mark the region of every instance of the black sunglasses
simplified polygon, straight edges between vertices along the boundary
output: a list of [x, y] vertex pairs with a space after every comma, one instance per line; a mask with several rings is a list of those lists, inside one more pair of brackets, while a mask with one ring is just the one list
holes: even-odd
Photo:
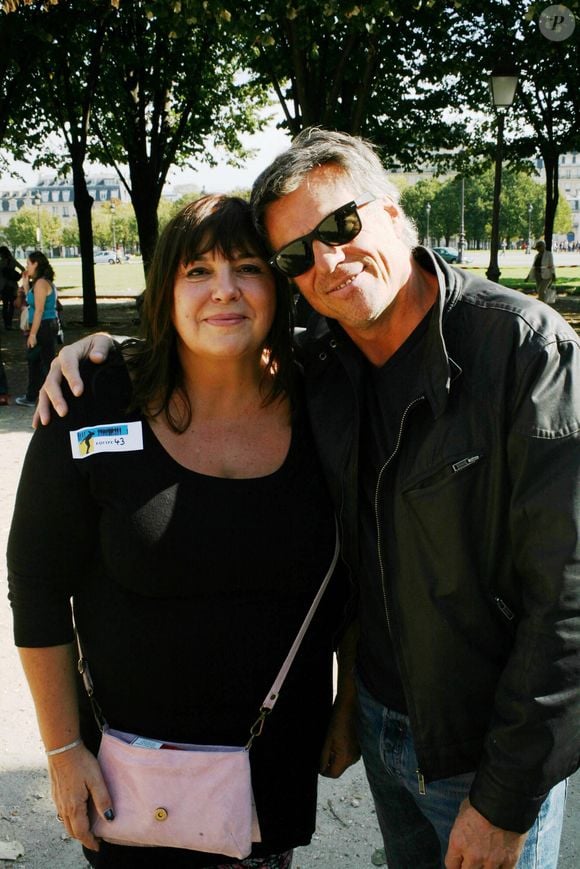
[[352, 240], [361, 232], [362, 224], [357, 208], [374, 201], [377, 197], [365, 192], [362, 196], [340, 207], [327, 216], [309, 233], [289, 243], [276, 252], [268, 263], [290, 278], [296, 277], [309, 269], [314, 263], [312, 240], [317, 239], [328, 245], [337, 246], [344, 244]]

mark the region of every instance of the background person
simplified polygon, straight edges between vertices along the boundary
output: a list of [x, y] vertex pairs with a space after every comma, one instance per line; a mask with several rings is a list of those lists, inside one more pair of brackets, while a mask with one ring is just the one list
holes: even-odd
[[7, 246], [2, 245], [0, 248], [0, 296], [2, 300], [2, 313], [4, 325], [6, 330], [11, 330], [14, 311], [14, 304], [17, 292], [17, 284], [24, 269], [15, 258]]
[[26, 268], [23, 272], [21, 278], [22, 289], [26, 297], [29, 330], [26, 339], [28, 370], [28, 385], [26, 393], [16, 398], [15, 403], [22, 406], [32, 407], [36, 405], [39, 390], [49, 369], [52, 360], [56, 354], [56, 346], [59, 327], [57, 307], [57, 295], [54, 283], [54, 271], [46, 256], [41, 251], [34, 251], [28, 256]]
[[[263, 698], [288, 651], [332, 559], [335, 535], [333, 511], [312, 443], [290, 347], [289, 293], [286, 280], [273, 277], [245, 201], [207, 196], [184, 208], [165, 228], [149, 272], [143, 314], [145, 340], [125, 361], [118, 353], [104, 369], [84, 368], [88, 386], [67, 419], [35, 433], [24, 465], [8, 548], [10, 596], [14, 612], [16, 641], [36, 705], [41, 735], [47, 750], [68, 749], [48, 757], [56, 807], [68, 831], [91, 850], [98, 845], [88, 828], [87, 799], [107, 818], [114, 812], [95, 757], [100, 738], [81, 689], [78, 709], [75, 688], [70, 599], [99, 702], [111, 727], [179, 742], [244, 745]], [[359, 756], [350, 724], [354, 692], [341, 675], [332, 734], [324, 743], [332, 702], [332, 653], [342, 610], [342, 582], [335, 575], [301, 647], [275, 709], [252, 749], [252, 776], [262, 841], [247, 861], [177, 849], [139, 848], [102, 843], [98, 853], [85, 851], [95, 867], [175, 867], [240, 866], [286, 869], [294, 846], [308, 844], [315, 825], [317, 769], [336, 776]], [[126, 425], [130, 436], [143, 435], [128, 451], [98, 452], [80, 460], [71, 454], [70, 432], [107, 425]], [[62, 545], [62, 527], [68, 528], [66, 547]]]
[[1, 340], [0, 342], [0, 406], [5, 406], [9, 404], [8, 385], [7, 377], [2, 355]]
[[544, 241], [540, 240], [536, 244], [534, 249], [537, 251], [531, 272], [535, 281], [538, 296], [539, 300], [552, 305], [556, 300], [557, 293], [555, 285], [556, 277], [553, 255], [551, 251], [546, 250], [546, 246]]

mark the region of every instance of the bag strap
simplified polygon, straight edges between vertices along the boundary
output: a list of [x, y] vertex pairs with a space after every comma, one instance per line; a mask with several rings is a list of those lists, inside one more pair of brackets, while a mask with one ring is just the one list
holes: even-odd
[[78, 653], [78, 658], [77, 669], [82, 678], [85, 690], [87, 694], [95, 720], [100, 731], [103, 732], [108, 726], [100, 706], [94, 695], [94, 687], [87, 660], [83, 654], [78, 630], [75, 625], [74, 630]]
[[[274, 707], [289, 671], [335, 569], [338, 559], [340, 548], [338, 525], [335, 517], [335, 547], [331, 563], [290, 649], [277, 675], [260, 708], [259, 716], [250, 729], [250, 738], [245, 748], [249, 750], [255, 738], [262, 733], [265, 720]], [[82, 677], [84, 686], [89, 699], [94, 717], [101, 732], [107, 727], [107, 722], [94, 695], [94, 687], [87, 661], [83, 654], [79, 634], [75, 627], [75, 633], [79, 657], [78, 662], [78, 670]]]
[[275, 680], [267, 694], [260, 708], [260, 714], [250, 731], [251, 737], [245, 748], [250, 748], [255, 737], [261, 734], [266, 717], [273, 709], [277, 701], [282, 687], [302, 642], [308, 628], [313, 618], [335, 569], [338, 559], [340, 548], [340, 544], [337, 519], [335, 517], [335, 547], [331, 563], [318, 591], [300, 628], [284, 662]]

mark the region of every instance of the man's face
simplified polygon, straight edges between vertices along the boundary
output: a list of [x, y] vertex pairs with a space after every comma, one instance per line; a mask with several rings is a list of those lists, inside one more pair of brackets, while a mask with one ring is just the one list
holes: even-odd
[[[359, 208], [362, 230], [353, 240], [337, 247], [313, 239], [314, 264], [305, 272], [294, 279], [297, 287], [314, 309], [323, 315], [339, 320], [348, 332], [364, 331], [376, 325], [409, 278], [411, 266], [409, 249], [399, 237], [399, 211], [391, 200], [383, 197]], [[311, 231], [329, 214], [357, 197], [352, 181], [337, 166], [327, 165], [313, 170], [296, 190], [267, 206], [265, 214], [265, 225], [272, 248], [276, 250]]]

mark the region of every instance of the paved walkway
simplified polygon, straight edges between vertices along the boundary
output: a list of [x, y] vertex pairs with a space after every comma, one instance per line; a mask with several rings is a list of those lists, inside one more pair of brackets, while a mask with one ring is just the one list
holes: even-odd
[[[11, 617], [6, 597], [6, 570], [3, 555], [0, 561], [0, 867], [13, 865], [9, 857], [21, 854], [14, 865], [34, 869], [80, 869], [86, 865], [77, 843], [67, 838], [56, 819], [50, 796], [44, 756], [37, 731], [33, 708], [12, 641]], [[363, 770], [359, 762], [338, 781], [320, 780], [318, 828], [311, 847], [296, 850], [294, 869], [365, 869], [372, 866], [371, 859], [380, 842], [377, 823]], [[32, 410], [12, 405], [0, 408], [0, 446], [2, 457], [2, 470], [0, 478], [0, 551], [4, 553], [21, 465], [31, 434]], [[580, 778], [577, 774], [572, 782], [559, 869], [577, 869], [580, 864]], [[1, 332], [2, 350], [12, 396], [20, 394], [27, 388], [23, 341], [19, 332]], [[134, 303], [130, 300], [112, 303], [103, 299], [99, 304], [100, 327], [119, 334], [129, 334], [134, 328]], [[85, 331], [80, 322], [80, 306], [66, 304], [66, 342], [74, 340]], [[562, 300], [561, 307], [577, 307]]]

